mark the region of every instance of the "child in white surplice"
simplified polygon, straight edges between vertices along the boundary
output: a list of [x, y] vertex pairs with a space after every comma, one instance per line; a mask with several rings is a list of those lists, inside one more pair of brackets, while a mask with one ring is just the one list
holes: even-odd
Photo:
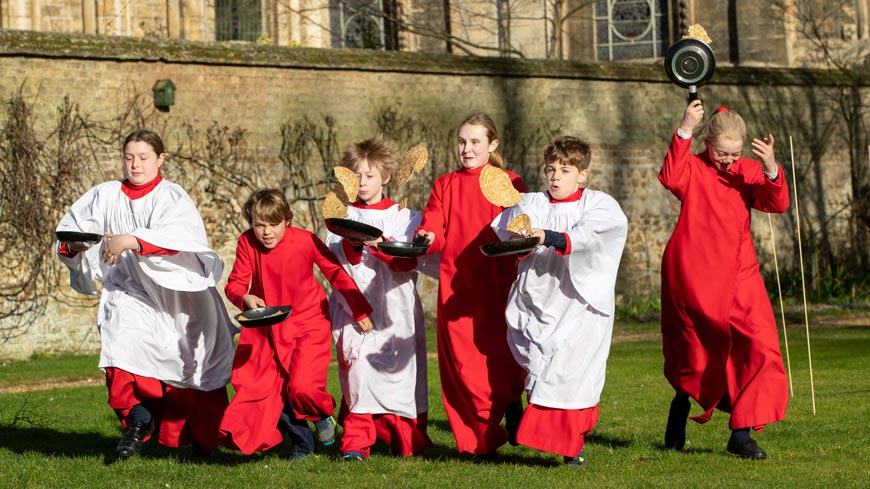
[[159, 443], [172, 447], [193, 443], [194, 455], [206, 455], [217, 446], [217, 429], [228, 402], [226, 386], [230, 378], [234, 348], [232, 338], [236, 331], [214, 286], [221, 278], [223, 263], [219, 255], [209, 248], [205, 228], [194, 203], [182, 188], [160, 176], [164, 158], [163, 140], [152, 131], [138, 130], [127, 136], [123, 148], [125, 178], [96, 185], [76, 201], [58, 225], [57, 230], [93, 233], [103, 236], [100, 246], [75, 241], [58, 243], [58, 252], [63, 263], [69, 267], [72, 288], [82, 294], [98, 294], [95, 281], [103, 283], [97, 319], [101, 340], [99, 367], [105, 371], [109, 402], [126, 430], [116, 449], [120, 457], [135, 455], [155, 430], [159, 430]]
[[627, 231], [627, 220], [615, 199], [602, 192], [580, 187], [588, 179], [591, 154], [588, 143], [573, 137], [560, 137], [552, 140], [544, 149], [544, 168], [549, 191], [524, 194], [522, 203], [505, 210], [491, 225], [503, 241], [515, 236], [506, 229], [509, 222], [519, 214], [528, 214], [531, 224], [531, 236], [538, 237], [541, 244], [519, 261], [517, 278], [512, 287], [507, 303], [508, 342], [516, 360], [527, 371], [526, 386], [530, 403], [523, 416], [517, 436], [518, 443], [540, 450], [563, 455], [566, 463], [573, 466], [585, 466], [584, 437], [594, 427], [598, 417], [598, 403], [604, 383], [614, 317], [614, 286]]
[[[384, 195], [383, 189], [397, 170], [397, 159], [392, 145], [378, 138], [351, 144], [345, 153], [341, 165], [354, 171], [360, 181], [359, 198], [348, 209], [348, 218], [381, 229], [384, 236], [365, 243], [329, 233], [325, 241], [346, 270], [354, 279], [373, 308], [372, 318], [376, 328], [365, 334], [355, 327], [343, 296], [335, 291], [330, 299], [330, 314], [338, 358], [340, 382], [343, 398], [339, 420], [344, 429], [341, 446], [343, 460], [366, 460], [376, 439], [387, 443], [395, 455], [412, 456], [432, 445], [427, 433], [428, 390], [427, 385], [426, 348], [422, 306], [415, 287], [418, 267], [426, 270], [427, 261], [437, 260], [437, 254], [419, 258], [399, 258], [386, 255], [376, 247], [382, 240], [411, 241], [421, 213], [402, 208]], [[435, 270], [436, 261], [427, 267]]]

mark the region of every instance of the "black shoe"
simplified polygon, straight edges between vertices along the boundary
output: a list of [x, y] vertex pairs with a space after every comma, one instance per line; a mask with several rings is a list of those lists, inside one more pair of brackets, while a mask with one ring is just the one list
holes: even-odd
[[729, 441], [727, 445], [727, 451], [742, 458], [758, 460], [763, 460], [767, 458], [767, 455], [765, 451], [759, 447], [755, 440], [750, 438], [744, 441], [738, 441], [732, 438]]
[[484, 464], [494, 462], [496, 459], [496, 452], [491, 452], [484, 454], [475, 454], [471, 457], [470, 462], [474, 464]]
[[690, 404], [688, 396], [682, 395], [677, 395], [671, 402], [664, 440], [664, 445], [666, 449], [680, 451], [684, 448], [686, 437], [686, 425], [690, 410]]
[[142, 446], [144, 438], [150, 435], [152, 431], [151, 422], [133, 421], [128, 423], [127, 429], [116, 447], [116, 451], [119, 456], [123, 458], [127, 458], [138, 453]]
[[505, 414], [505, 427], [508, 433], [510, 446], [518, 446], [517, 435], [523, 412], [523, 408], [522, 401], [516, 401], [508, 404]]
[[204, 458], [209, 458], [213, 456], [214, 450], [206, 450], [201, 447], [198, 443], [194, 442], [191, 446], [191, 457], [203, 459]]

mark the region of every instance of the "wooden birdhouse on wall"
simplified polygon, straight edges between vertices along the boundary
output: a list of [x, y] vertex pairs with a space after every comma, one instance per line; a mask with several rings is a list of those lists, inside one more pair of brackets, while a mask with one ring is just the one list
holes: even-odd
[[154, 104], [157, 109], [163, 111], [169, 111], [170, 106], [174, 105], [174, 95], [176, 87], [175, 86], [171, 79], [162, 79], [156, 81], [152, 88], [154, 100]]

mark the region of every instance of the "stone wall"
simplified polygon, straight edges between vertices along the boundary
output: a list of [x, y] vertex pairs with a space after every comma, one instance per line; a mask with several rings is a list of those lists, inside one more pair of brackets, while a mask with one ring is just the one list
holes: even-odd
[[[668, 83], [659, 61], [640, 64], [608, 64], [457, 57], [443, 55], [293, 48], [251, 44], [194, 43], [181, 41], [0, 31], [0, 98], [8, 99], [20, 89], [37, 104], [37, 117], [49, 123], [59, 102], [67, 96], [94, 119], [114, 114], [132, 95], [149, 95], [155, 80], [171, 78], [177, 88], [174, 107], [158, 116], [163, 127], [179, 127], [182, 120], [205, 126], [212, 122], [246, 129], [249, 143], [263, 165], [274, 165], [280, 145], [279, 126], [289, 120], [327, 115], [336, 119], [340, 145], [372, 136], [379, 130], [373, 117], [384, 107], [396, 107], [405, 116], [433, 124], [445, 135], [444, 145], [452, 145], [451, 129], [466, 115], [477, 110], [490, 113], [503, 130], [502, 147], [529, 145], [525, 160], [507, 162], [510, 168], [522, 172], [532, 190], [540, 190], [539, 153], [548, 132], [582, 135], [594, 145], [590, 186], [609, 192], [620, 202], [631, 223], [617, 288], [620, 302], [657, 296], [660, 258], [679, 210], [678, 202], [657, 183], [656, 176], [670, 136], [679, 123], [685, 104], [685, 91]], [[723, 103], [744, 114], [752, 136], [775, 132], [779, 160], [788, 162], [788, 136], [793, 136], [799, 168], [810, 144], [809, 120], [823, 121], [829, 117], [819, 96], [842, 80], [826, 72], [723, 67], [700, 93], [711, 108]], [[0, 357], [26, 356], [34, 352], [99, 348], [93, 325], [94, 308], [74, 309], [57, 304], [49, 316], [34, 324], [29, 334], [0, 345]], [[833, 131], [823, 156], [825, 191], [801, 210], [835, 232], [844, 228], [848, 214], [835, 212], [848, 200], [848, 153]], [[780, 263], [789, 263], [794, 245], [792, 215], [775, 216]], [[771, 249], [767, 219], [758, 215], [753, 229], [762, 262], [767, 268]], [[423, 281], [426, 308], [434, 311], [433, 283]], [[232, 257], [232, 242], [213, 243], [229, 262]], [[107, 170], [121, 164], [107, 158]], [[163, 134], [172, 149], [174, 134]], [[445, 167], [456, 167], [454, 161], [441, 161]], [[860, 89], [867, 94], [866, 79]]]

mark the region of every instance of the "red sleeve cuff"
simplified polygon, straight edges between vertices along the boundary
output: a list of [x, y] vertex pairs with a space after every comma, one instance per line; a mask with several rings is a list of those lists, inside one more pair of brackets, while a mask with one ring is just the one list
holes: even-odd
[[74, 250], [69, 249], [68, 243], [64, 242], [60, 242], [58, 249], [58, 254], [68, 258], [72, 258], [76, 256], [77, 252], [73, 251]]
[[348, 261], [352, 265], [356, 265], [360, 263], [362, 259], [362, 246], [358, 249], [354, 248], [346, 238], [342, 238], [341, 243], [342, 248]]
[[562, 256], [569, 255], [571, 252], [572, 248], [571, 241], [570, 237], [568, 233], [562, 233], [565, 237], [566, 241], [566, 246], [564, 251], [561, 251], [557, 249], [556, 250], [557, 255]]
[[171, 256], [176, 254], [179, 252], [176, 250], [170, 250], [160, 247], [156, 246], [137, 238], [140, 248], [140, 250], [135, 252], [140, 255], [166, 255]]

